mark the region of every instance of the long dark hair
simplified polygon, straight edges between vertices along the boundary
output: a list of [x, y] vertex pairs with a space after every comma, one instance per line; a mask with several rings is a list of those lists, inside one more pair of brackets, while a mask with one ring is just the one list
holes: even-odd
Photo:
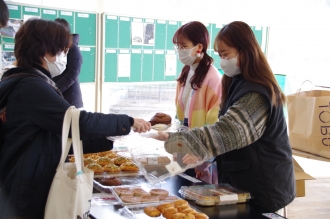
[[17, 62], [17, 67], [24, 67], [29, 69], [33, 69], [35, 64], [42, 65], [42, 57], [44, 57], [46, 53], [48, 53], [54, 56], [64, 51], [66, 52], [71, 45], [72, 39], [70, 33], [66, 30], [64, 26], [56, 22], [48, 20], [38, 19], [29, 19], [22, 25], [18, 31], [15, 36], [15, 46], [14, 51]]
[[[248, 81], [264, 86], [270, 94], [271, 101], [274, 106], [277, 106], [285, 104], [286, 98], [284, 94], [281, 90], [269, 65], [266, 58], [257, 42], [256, 38], [251, 29], [246, 23], [239, 21], [235, 21], [224, 26], [217, 35], [215, 39], [214, 46], [214, 50], [218, 51], [220, 40], [230, 47], [234, 47], [240, 52], [238, 57], [242, 76]], [[222, 89], [221, 105], [222, 107], [227, 98], [229, 88], [231, 84], [232, 78], [224, 75], [222, 79]]]
[[[184, 37], [189, 40], [195, 45], [200, 44], [204, 45], [202, 51], [204, 55], [195, 71], [194, 75], [191, 79], [191, 87], [196, 90], [196, 89], [201, 87], [203, 81], [213, 61], [212, 57], [207, 54], [207, 50], [210, 41], [209, 34], [204, 24], [200, 22], [196, 21], [191, 22], [187, 23], [180, 27], [176, 32], [173, 37], [172, 43], [177, 44], [181, 44]], [[182, 70], [181, 74], [177, 80], [180, 84], [184, 86], [186, 84], [186, 80], [191, 66], [185, 65]]]
[[9, 19], [9, 11], [6, 3], [2, 0], [0, 0], [0, 28], [6, 26]]

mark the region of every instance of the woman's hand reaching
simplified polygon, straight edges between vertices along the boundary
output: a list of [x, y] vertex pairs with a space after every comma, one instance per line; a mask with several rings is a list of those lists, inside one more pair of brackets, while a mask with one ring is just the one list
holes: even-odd
[[183, 163], [186, 164], [192, 164], [197, 162], [201, 160], [199, 157], [189, 154], [186, 154], [182, 159]]
[[142, 119], [137, 118], [133, 118], [134, 120], [134, 124], [132, 126], [134, 131], [139, 133], [143, 133], [147, 131], [150, 131], [151, 127], [151, 126], [150, 122], [148, 122]]

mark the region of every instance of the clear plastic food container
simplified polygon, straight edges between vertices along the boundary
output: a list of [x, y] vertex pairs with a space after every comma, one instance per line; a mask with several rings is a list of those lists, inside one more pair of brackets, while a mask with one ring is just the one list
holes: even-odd
[[219, 184], [217, 185], [209, 185], [187, 186], [182, 186], [179, 192], [184, 199], [193, 200], [199, 205], [205, 206], [224, 205], [242, 203], [248, 202], [251, 198], [250, 193], [245, 191], [239, 190], [228, 184]]
[[[194, 144], [199, 143], [199, 150], [192, 149], [189, 154], [199, 157], [197, 162], [189, 164], [184, 164], [181, 159], [188, 153], [175, 153], [171, 154], [166, 152], [163, 141], [159, 141], [154, 139], [147, 138], [145, 139], [141, 138], [141, 142], [139, 144], [143, 143], [142, 146], [136, 147], [132, 147], [130, 151], [132, 159], [138, 166], [143, 175], [145, 176], [149, 183], [157, 183], [163, 181], [167, 178], [182, 173], [188, 169], [193, 168], [200, 165], [208, 159], [208, 151], [206, 151], [205, 147], [201, 145], [200, 140], [193, 136], [193, 140]], [[177, 139], [177, 144], [185, 145], [189, 148], [192, 147], [190, 142], [183, 138]]]
[[145, 184], [143, 184], [139, 186], [122, 186], [110, 187], [112, 194], [114, 194], [118, 201], [120, 203], [124, 206], [134, 206], [144, 204], [156, 204], [168, 202], [179, 199], [177, 196], [170, 193], [167, 190], [156, 187], [153, 185]]

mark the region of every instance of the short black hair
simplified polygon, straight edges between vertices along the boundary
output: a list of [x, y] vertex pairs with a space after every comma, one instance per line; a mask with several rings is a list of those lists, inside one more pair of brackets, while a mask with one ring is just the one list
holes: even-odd
[[9, 19], [9, 11], [6, 3], [2, 0], [0, 0], [0, 28], [3, 27], [7, 26], [7, 23]]
[[56, 18], [54, 21], [62, 25], [66, 28], [69, 33], [70, 31], [70, 26], [68, 22], [66, 22], [68, 21], [62, 18]]

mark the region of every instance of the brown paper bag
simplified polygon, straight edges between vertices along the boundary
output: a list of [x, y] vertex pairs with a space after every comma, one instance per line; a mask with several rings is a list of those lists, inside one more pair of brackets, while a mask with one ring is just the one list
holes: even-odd
[[289, 127], [289, 136], [291, 147], [298, 150], [330, 159], [330, 91], [326, 90], [312, 90], [310, 91], [305, 91], [290, 95], [287, 96], [288, 123]]

